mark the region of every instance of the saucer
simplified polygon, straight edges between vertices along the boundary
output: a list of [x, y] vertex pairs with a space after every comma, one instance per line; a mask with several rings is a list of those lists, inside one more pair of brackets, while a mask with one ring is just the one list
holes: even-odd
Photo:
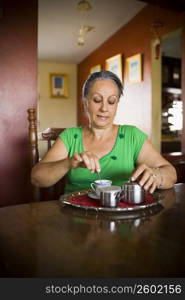
[[100, 195], [99, 197], [95, 192], [88, 192], [88, 196], [93, 199], [99, 200], [100, 199]]

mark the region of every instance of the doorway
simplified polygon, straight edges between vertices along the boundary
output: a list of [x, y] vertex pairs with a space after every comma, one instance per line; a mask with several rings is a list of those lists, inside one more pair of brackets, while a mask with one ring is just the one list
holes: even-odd
[[182, 46], [181, 48], [182, 40], [182, 31], [183, 30], [179, 29], [163, 37], [161, 47], [162, 51], [161, 64], [162, 78], [161, 116], [161, 153], [181, 152], [182, 129], [183, 125], [183, 108], [182, 97], [181, 76]]

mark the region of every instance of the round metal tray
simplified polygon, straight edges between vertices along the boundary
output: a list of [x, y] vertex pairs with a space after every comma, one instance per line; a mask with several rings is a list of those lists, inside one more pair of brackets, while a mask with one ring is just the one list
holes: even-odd
[[[129, 205], [128, 203], [126, 206], [122, 207], [111, 208], [105, 207], [98, 205], [99, 206], [88, 205], [84, 205], [77, 203], [72, 202], [72, 200], [75, 197], [83, 196], [88, 194], [89, 190], [82, 191], [76, 192], [69, 194], [61, 195], [59, 199], [59, 200], [62, 205], [66, 205], [87, 210], [93, 210], [97, 212], [122, 212], [132, 212], [145, 209], [151, 208], [155, 206], [160, 204], [160, 199], [159, 195], [155, 194], [154, 194], [150, 197], [153, 197], [153, 202], [149, 203], [146, 201], [141, 204]], [[93, 204], [94, 201], [99, 201], [97, 200], [93, 200], [89, 198], [89, 203], [91, 200]]]

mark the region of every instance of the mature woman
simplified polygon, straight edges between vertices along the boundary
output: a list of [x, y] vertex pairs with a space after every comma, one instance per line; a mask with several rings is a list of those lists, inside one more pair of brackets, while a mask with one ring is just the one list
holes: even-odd
[[47, 187], [53, 185], [65, 175], [67, 174], [67, 181], [65, 191], [67, 193], [79, 190], [90, 188], [90, 184], [98, 178], [97, 172], [101, 172], [101, 179], [111, 179], [113, 184], [120, 186], [131, 178], [131, 180], [137, 180], [140, 185], [152, 194], [156, 188], [166, 189], [171, 188], [176, 181], [176, 172], [173, 166], [167, 161], [157, 152], [148, 139], [146, 134], [134, 126], [122, 125], [115, 125], [113, 123], [120, 97], [123, 92], [123, 87], [121, 82], [117, 76], [111, 72], [107, 71], [102, 71], [91, 74], [86, 81], [83, 88], [83, 100], [85, 108], [89, 118], [89, 126], [85, 127], [81, 127], [69, 128], [62, 132], [50, 150], [38, 164], [33, 167], [32, 174], [32, 183], [41, 187]]

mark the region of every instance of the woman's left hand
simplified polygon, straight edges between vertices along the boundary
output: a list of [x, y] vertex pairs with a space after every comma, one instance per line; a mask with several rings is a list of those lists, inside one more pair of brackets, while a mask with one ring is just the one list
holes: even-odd
[[132, 174], [131, 180], [133, 181], [137, 181], [139, 185], [143, 187], [145, 190], [151, 192], [149, 193], [153, 193], [157, 187], [157, 176], [154, 168], [151, 168], [144, 164], [140, 164], [134, 171]]

